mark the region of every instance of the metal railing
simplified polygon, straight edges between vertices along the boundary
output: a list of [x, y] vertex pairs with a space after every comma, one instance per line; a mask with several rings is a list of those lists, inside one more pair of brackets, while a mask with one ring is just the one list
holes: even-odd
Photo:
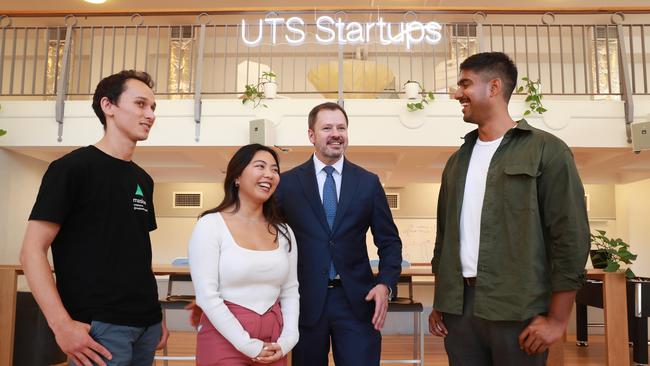
[[[374, 41], [356, 44], [328, 45], [307, 41], [299, 46], [292, 45], [279, 33], [280, 42], [272, 43], [270, 31], [265, 30], [258, 46], [250, 47], [241, 40], [244, 30], [250, 39], [259, 33], [259, 27], [249, 24], [245, 30], [240, 22], [217, 22], [206, 15], [198, 16], [195, 24], [169, 22], [165, 24], [149, 25], [137, 14], [121, 25], [79, 24], [73, 16], [66, 17], [60, 26], [12, 26], [9, 17], [0, 17], [0, 96], [24, 99], [54, 99], [57, 95], [66, 99], [88, 99], [101, 78], [123, 69], [139, 69], [148, 71], [156, 82], [155, 94], [163, 98], [192, 98], [199, 94], [213, 98], [235, 98], [243, 92], [245, 84], [258, 82], [262, 72], [273, 71], [277, 76], [278, 94], [293, 98], [323, 96], [335, 98], [340, 88], [345, 98], [398, 98], [406, 80], [417, 80], [428, 90], [444, 96], [454, 89], [458, 75], [458, 67], [464, 58], [479, 51], [504, 51], [514, 59], [522, 76], [542, 81], [544, 95], [586, 96], [594, 98], [621, 97], [624, 93], [623, 69], [629, 73], [629, 89], [632, 94], [650, 95], [649, 82], [650, 37], [648, 24], [622, 24], [622, 18], [611, 24], [554, 24], [553, 16], [545, 15], [540, 24], [483, 24], [484, 16], [479, 14], [472, 22], [441, 22], [441, 41], [434, 45], [423, 42], [406, 48], [404, 44], [381, 45], [376, 29], [365, 34]], [[364, 21], [383, 15], [387, 20], [400, 21], [395, 14], [338, 14], [337, 16]], [[421, 22], [435, 20], [435, 13], [409, 13]], [[309, 39], [319, 31], [313, 21], [303, 28]], [[340, 72], [343, 76], [342, 81], [337, 80]]]

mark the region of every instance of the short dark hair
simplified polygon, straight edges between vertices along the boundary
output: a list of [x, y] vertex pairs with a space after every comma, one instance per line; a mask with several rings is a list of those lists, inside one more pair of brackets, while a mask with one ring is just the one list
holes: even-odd
[[483, 74], [491, 79], [497, 77], [501, 79], [503, 83], [503, 94], [504, 98], [508, 103], [516, 85], [518, 74], [517, 67], [509, 56], [502, 52], [485, 52], [472, 55], [463, 61], [460, 65], [460, 70], [465, 70]]
[[135, 79], [140, 81], [147, 85], [149, 88], [153, 89], [154, 83], [150, 75], [144, 71], [128, 70], [124, 70], [104, 78], [98, 84], [93, 96], [92, 108], [103, 126], [106, 127], [106, 117], [101, 107], [101, 102], [102, 98], [107, 97], [110, 102], [116, 105], [120, 96], [124, 90], [127, 80], [131, 79]]
[[313, 130], [316, 121], [317, 115], [321, 110], [338, 110], [342, 112], [345, 118], [346, 126], [348, 125], [348, 118], [347, 114], [343, 108], [339, 104], [332, 102], [325, 102], [314, 107], [310, 112], [308, 116], [308, 129]]

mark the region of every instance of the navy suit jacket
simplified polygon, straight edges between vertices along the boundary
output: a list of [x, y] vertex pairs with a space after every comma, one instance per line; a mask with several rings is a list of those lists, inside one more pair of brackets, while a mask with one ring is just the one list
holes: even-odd
[[[343, 283], [343, 288], [354, 314], [361, 320], [371, 321], [375, 303], [364, 301], [368, 291], [379, 282], [388, 286], [394, 291], [401, 271], [402, 245], [388, 205], [384, 191], [377, 176], [344, 159], [340, 195], [333, 227], [330, 231], [320, 196], [312, 157], [307, 162], [283, 174], [275, 196], [281, 210], [295, 235], [298, 249], [298, 274], [300, 294], [300, 325], [307, 326], [315, 324], [323, 311], [327, 293], [329, 263], [331, 257]], [[372, 272], [367, 252], [366, 233], [370, 227], [380, 260], [379, 272], [376, 279]]]

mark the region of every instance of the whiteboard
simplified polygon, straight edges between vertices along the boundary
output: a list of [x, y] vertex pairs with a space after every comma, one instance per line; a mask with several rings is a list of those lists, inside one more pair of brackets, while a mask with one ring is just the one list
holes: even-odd
[[[398, 228], [400, 237], [403, 245], [402, 252], [403, 259], [413, 263], [429, 263], [433, 254], [436, 232], [436, 218], [393, 218]], [[367, 242], [368, 254], [370, 259], [378, 259], [377, 250], [370, 231], [368, 231], [367, 238]]]
[[[436, 218], [393, 218], [398, 228], [400, 237], [403, 245], [402, 252], [403, 259], [413, 263], [429, 263], [432, 258], [436, 234]], [[593, 218], [589, 220], [591, 232], [596, 232], [596, 230], [605, 230], [609, 234], [613, 235], [616, 231], [616, 220], [606, 218], [602, 219]], [[368, 254], [370, 259], [378, 259], [377, 253], [377, 249], [374, 244], [370, 230], [367, 235], [367, 244]]]

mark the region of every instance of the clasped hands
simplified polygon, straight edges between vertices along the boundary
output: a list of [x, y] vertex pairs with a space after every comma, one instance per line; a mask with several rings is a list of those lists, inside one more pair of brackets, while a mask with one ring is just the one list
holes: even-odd
[[283, 357], [283, 353], [280, 346], [276, 343], [271, 343], [265, 342], [261, 352], [258, 355], [258, 356], [252, 359], [254, 362], [261, 363], [272, 363], [279, 360]]

